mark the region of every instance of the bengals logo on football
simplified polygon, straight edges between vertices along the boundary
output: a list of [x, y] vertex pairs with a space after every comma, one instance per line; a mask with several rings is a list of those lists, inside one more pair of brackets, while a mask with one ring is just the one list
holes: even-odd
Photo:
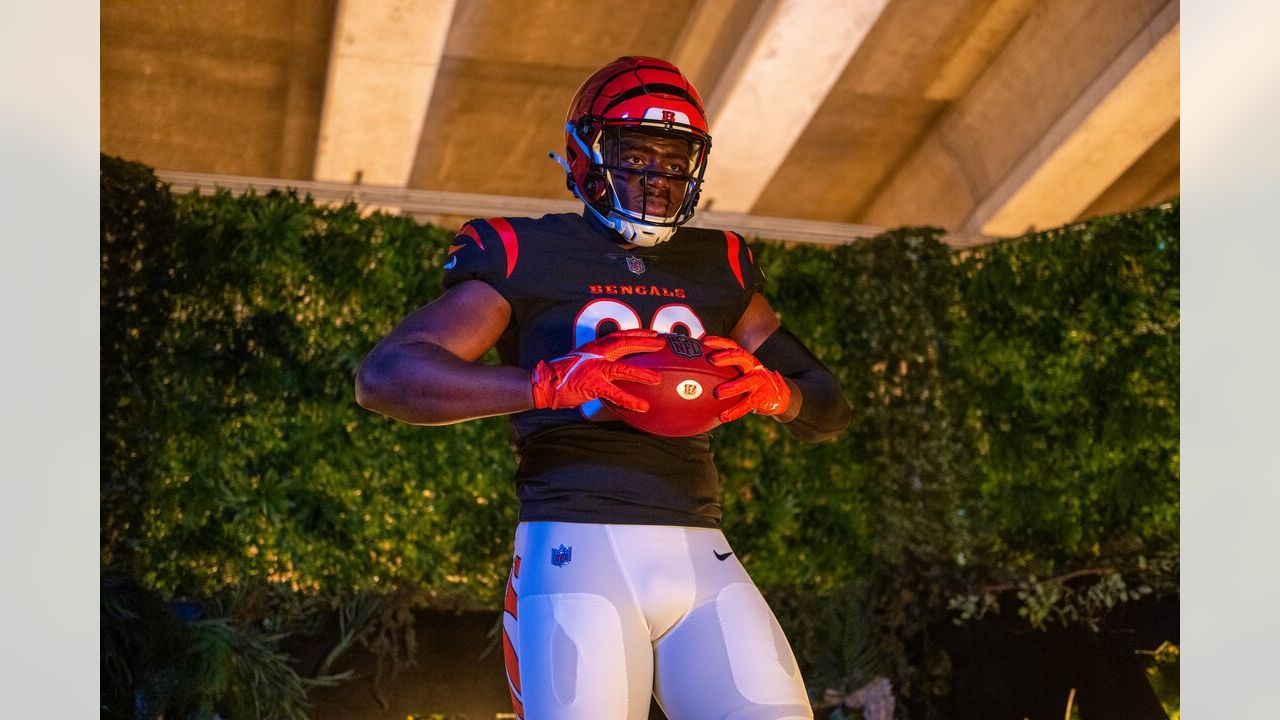
[[695, 399], [701, 395], [703, 391], [701, 384], [694, 380], [685, 380], [677, 384], [677, 392], [683, 399], [690, 400]]

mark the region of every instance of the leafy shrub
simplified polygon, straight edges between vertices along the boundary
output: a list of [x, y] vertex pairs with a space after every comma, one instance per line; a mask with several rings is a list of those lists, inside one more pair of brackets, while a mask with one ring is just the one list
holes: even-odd
[[[852, 427], [839, 441], [810, 447], [794, 440], [773, 421], [752, 417], [719, 430], [713, 442], [724, 481], [725, 530], [792, 635], [807, 676], [834, 678], [868, 673], [873, 662], [905, 693], [945, 693], [946, 656], [926, 643], [929, 623], [978, 616], [1010, 602], [1033, 624], [1094, 621], [1112, 606], [1151, 591], [1176, 591], [1178, 536], [1178, 209], [1177, 202], [955, 254], [941, 244], [939, 229], [905, 228], [837, 248], [758, 244], [773, 307], [837, 374], [856, 412]], [[368, 597], [411, 605], [494, 608], [499, 602], [516, 514], [504, 420], [490, 419], [437, 428], [412, 427], [363, 411], [353, 402], [352, 383], [359, 360], [399, 318], [437, 294], [449, 231], [349, 205], [328, 208], [289, 192], [173, 196], [143, 167], [104, 156], [102, 176], [102, 560], [164, 596], [217, 599], [238, 622], [296, 629]], [[828, 625], [875, 651], [832, 651]]]

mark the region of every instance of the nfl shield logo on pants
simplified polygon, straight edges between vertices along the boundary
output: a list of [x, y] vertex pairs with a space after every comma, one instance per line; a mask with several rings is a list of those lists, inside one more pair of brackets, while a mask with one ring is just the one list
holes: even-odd
[[551, 563], [555, 566], [560, 567], [570, 562], [572, 558], [572, 547], [561, 544], [560, 546], [551, 550]]

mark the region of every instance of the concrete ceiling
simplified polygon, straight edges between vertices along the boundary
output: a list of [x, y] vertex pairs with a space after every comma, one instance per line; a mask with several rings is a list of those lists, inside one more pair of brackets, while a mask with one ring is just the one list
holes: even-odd
[[313, 181], [424, 191], [555, 201], [568, 200], [561, 171], [546, 155], [563, 149], [563, 116], [574, 90], [593, 70], [622, 54], [665, 57], [684, 68], [707, 101], [714, 144], [702, 205], [719, 219], [733, 215], [880, 227], [934, 224], [955, 233], [1007, 236], [1161, 202], [1179, 192], [1179, 10], [1177, 0], [599, 0], [214, 0], [181, 2], [122, 0], [101, 5], [101, 150], [168, 171], [273, 179], [283, 184]]

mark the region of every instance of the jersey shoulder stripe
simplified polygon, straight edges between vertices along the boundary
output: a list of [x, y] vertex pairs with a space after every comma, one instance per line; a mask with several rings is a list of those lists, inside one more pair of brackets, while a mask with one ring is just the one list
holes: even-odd
[[484, 243], [476, 229], [471, 223], [473, 221], [470, 221], [463, 225], [463, 226], [457, 235], [471, 237], [481, 250], [485, 249]]
[[509, 219], [504, 217], [487, 218], [470, 220], [464, 225], [457, 235], [472, 238], [480, 249], [488, 252], [482, 237], [496, 235], [501, 242], [505, 258], [505, 277], [510, 278], [515, 269], [518, 258], [519, 248], [518, 236]]
[[519, 249], [518, 237], [509, 220], [503, 217], [489, 218], [487, 222], [498, 232], [504, 247], [506, 258], [506, 277], [509, 279], [515, 268], [518, 259]]
[[731, 270], [740, 287], [745, 288], [745, 283], [741, 267], [740, 254], [741, 239], [736, 234], [726, 230], [724, 232], [727, 242], [727, 255]]
[[446, 289], [464, 280], [480, 280], [493, 286], [501, 292], [500, 284], [511, 276], [509, 270], [514, 265], [508, 257], [498, 257], [508, 254], [502, 236], [494, 222], [499, 219], [470, 219], [460, 227], [448, 249], [447, 261], [444, 266], [444, 285]]

